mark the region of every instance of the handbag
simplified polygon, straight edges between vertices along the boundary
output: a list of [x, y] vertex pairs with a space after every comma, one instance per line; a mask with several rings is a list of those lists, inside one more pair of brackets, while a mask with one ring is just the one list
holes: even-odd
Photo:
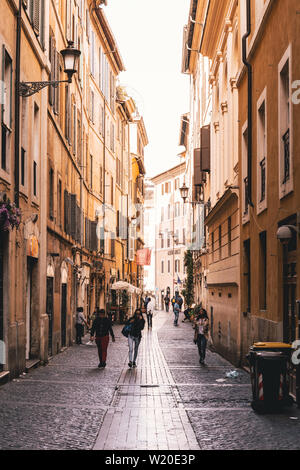
[[129, 337], [128, 336], [131, 331], [131, 325], [125, 325], [122, 330], [121, 332], [125, 337]]

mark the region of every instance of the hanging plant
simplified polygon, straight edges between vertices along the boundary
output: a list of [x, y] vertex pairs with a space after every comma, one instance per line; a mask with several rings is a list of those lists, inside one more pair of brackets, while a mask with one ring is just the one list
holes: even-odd
[[21, 222], [21, 211], [20, 209], [16, 207], [15, 203], [11, 203], [9, 199], [6, 199], [6, 200], [0, 203], [0, 230], [3, 231], [7, 231], [10, 229], [14, 229], [14, 228], [18, 229]]
[[193, 271], [193, 256], [192, 251], [188, 250], [185, 254], [184, 261], [184, 263], [187, 269], [187, 275], [186, 279], [182, 293], [185, 299], [185, 303], [189, 308], [194, 302], [194, 292]]

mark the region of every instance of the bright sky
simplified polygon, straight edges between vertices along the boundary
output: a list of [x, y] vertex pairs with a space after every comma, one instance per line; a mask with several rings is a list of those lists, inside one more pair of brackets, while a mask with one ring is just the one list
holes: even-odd
[[145, 164], [148, 177], [152, 177], [180, 163], [178, 155], [180, 116], [189, 110], [189, 76], [181, 73], [182, 46], [183, 28], [188, 19], [190, 0], [108, 0], [108, 6], [104, 10], [116, 40], [127, 71], [120, 74], [120, 84], [127, 86], [128, 91], [138, 104], [139, 112], [143, 116], [150, 144], [145, 148]]

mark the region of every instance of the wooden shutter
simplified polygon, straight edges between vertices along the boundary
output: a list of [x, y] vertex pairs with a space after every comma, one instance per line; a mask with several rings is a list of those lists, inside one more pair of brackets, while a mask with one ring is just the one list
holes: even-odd
[[31, 0], [33, 1], [32, 12], [32, 23], [34, 30], [37, 35], [39, 35], [40, 29], [40, 18], [41, 4], [41, 0]]
[[70, 234], [75, 240], [76, 238], [77, 213], [76, 204], [76, 196], [75, 194], [71, 194], [70, 197], [70, 211], [71, 215], [70, 226]]
[[201, 165], [201, 171], [210, 173], [210, 125], [201, 128], [201, 152], [200, 157]]
[[91, 251], [98, 251], [98, 247], [97, 228], [97, 222], [95, 221], [91, 221], [90, 224], [90, 247]]

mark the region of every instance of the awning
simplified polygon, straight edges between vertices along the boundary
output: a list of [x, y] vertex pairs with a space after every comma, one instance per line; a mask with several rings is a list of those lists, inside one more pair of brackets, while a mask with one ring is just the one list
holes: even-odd
[[116, 290], [126, 290], [130, 293], [142, 294], [141, 293], [141, 289], [137, 288], [137, 287], [130, 284], [124, 281], [117, 281], [119, 282], [115, 282], [111, 287], [111, 289]]

